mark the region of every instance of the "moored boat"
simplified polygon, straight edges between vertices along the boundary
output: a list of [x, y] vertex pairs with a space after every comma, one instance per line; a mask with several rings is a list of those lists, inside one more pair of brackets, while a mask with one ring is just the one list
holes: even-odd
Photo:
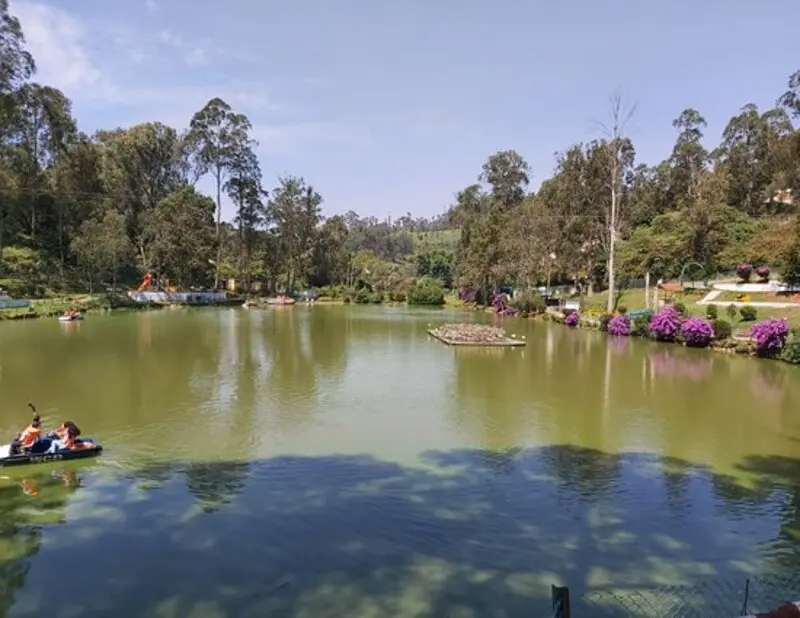
[[276, 297], [267, 299], [266, 303], [270, 305], [292, 305], [296, 303], [295, 299], [285, 295], [279, 295]]
[[79, 321], [83, 320], [83, 316], [80, 312], [74, 311], [69, 311], [71, 312], [66, 312], [57, 318], [61, 322], [70, 322]]
[[53, 453], [47, 453], [51, 443], [49, 437], [39, 441], [33, 448], [26, 452], [10, 455], [11, 444], [0, 445], [0, 467], [15, 466], [56, 461], [63, 461], [88, 458], [97, 456], [102, 452], [103, 447], [90, 438], [81, 438], [80, 441], [83, 446], [81, 448], [66, 450], [60, 450]]

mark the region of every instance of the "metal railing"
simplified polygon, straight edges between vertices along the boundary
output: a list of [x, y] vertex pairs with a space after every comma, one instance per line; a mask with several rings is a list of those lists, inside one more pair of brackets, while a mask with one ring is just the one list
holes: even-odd
[[766, 576], [735, 580], [706, 580], [693, 585], [629, 589], [592, 590], [570, 602], [570, 593], [568, 588], [552, 586], [553, 618], [661, 618], [731, 618], [769, 612], [800, 599], [800, 578], [776, 576]]

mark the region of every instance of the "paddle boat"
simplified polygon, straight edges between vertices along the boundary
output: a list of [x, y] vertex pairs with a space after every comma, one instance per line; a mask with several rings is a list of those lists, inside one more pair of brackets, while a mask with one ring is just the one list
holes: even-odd
[[70, 322], [79, 321], [84, 319], [82, 314], [78, 311], [65, 311], [62, 315], [58, 317], [59, 322]]
[[82, 445], [77, 449], [61, 450], [51, 453], [47, 453], [52, 443], [52, 438], [48, 436], [38, 441], [32, 448], [20, 453], [10, 454], [11, 444], [0, 445], [0, 467], [14, 466], [57, 461], [63, 461], [88, 458], [97, 456], [102, 452], [103, 447], [90, 438], [81, 438], [77, 441]]
[[273, 298], [268, 298], [265, 302], [269, 305], [276, 306], [285, 306], [294, 305], [296, 301], [295, 299], [285, 295], [281, 294]]

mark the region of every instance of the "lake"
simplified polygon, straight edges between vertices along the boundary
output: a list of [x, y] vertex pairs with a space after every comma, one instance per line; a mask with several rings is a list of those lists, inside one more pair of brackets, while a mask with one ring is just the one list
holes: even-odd
[[[788, 582], [769, 592], [775, 603], [800, 596], [800, 369], [788, 365], [568, 329], [554, 324], [508, 319], [504, 326], [528, 346], [514, 349], [449, 348], [427, 336], [426, 329], [446, 321], [491, 320], [490, 315], [404, 308], [299, 306], [264, 310], [182, 309], [88, 317], [83, 323], [61, 324], [54, 320], [0, 323], [0, 432], [9, 436], [29, 422], [28, 400], [35, 403], [49, 428], [69, 418], [107, 449], [97, 460], [0, 470], [0, 616], [251, 617], [548, 616], [551, 583], [571, 586], [574, 618], [590, 616], [595, 591], [623, 590], [625, 595], [656, 586], [688, 584], [722, 591], [742, 586], [746, 577], [783, 573]], [[736, 616], [742, 600], [730, 600]]]

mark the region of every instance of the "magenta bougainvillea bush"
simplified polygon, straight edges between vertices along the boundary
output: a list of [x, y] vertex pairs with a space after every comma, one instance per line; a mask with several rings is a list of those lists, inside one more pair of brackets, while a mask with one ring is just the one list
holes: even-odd
[[578, 312], [572, 312], [567, 315], [564, 320], [564, 324], [568, 326], [574, 327], [578, 325], [579, 321], [579, 316]]
[[736, 270], [737, 274], [744, 282], [748, 282], [751, 277], [753, 272], [753, 268], [751, 264], [747, 263], [743, 263], [738, 265]]
[[613, 317], [608, 323], [607, 328], [607, 332], [612, 335], [619, 336], [628, 336], [631, 331], [631, 325], [630, 320], [626, 314], [622, 314]]
[[672, 306], [665, 306], [654, 314], [650, 322], [650, 331], [659, 341], [674, 341], [680, 331], [681, 323], [680, 313]]
[[760, 266], [754, 270], [756, 274], [762, 281], [768, 281], [770, 276], [770, 271], [769, 267], [765, 266]]
[[508, 300], [506, 294], [502, 293], [498, 293], [493, 297], [492, 305], [494, 312], [503, 316], [517, 316], [518, 310], [508, 305]]
[[761, 355], [770, 356], [776, 355], [781, 352], [786, 343], [790, 330], [788, 323], [785, 319], [770, 319], [755, 323], [750, 330], [750, 335], [755, 340], [757, 352]]
[[681, 333], [687, 346], [694, 347], [705, 347], [709, 345], [714, 336], [714, 330], [712, 325], [708, 320], [697, 317], [690, 317], [682, 322], [681, 327]]

